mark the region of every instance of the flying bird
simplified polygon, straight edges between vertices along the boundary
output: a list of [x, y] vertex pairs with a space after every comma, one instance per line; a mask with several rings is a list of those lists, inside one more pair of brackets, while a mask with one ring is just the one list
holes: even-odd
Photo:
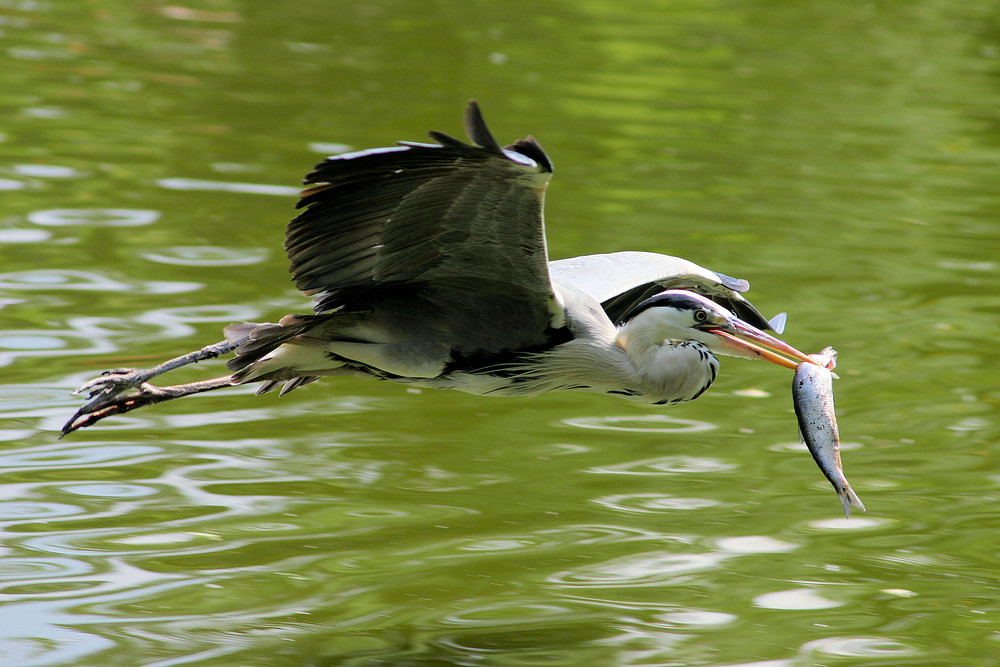
[[[766, 332], [775, 328], [742, 295], [750, 284], [676, 257], [632, 250], [549, 261], [543, 221], [543, 199], [554, 166], [533, 136], [501, 148], [489, 130], [475, 101], [466, 108], [464, 123], [470, 144], [438, 131], [429, 133], [435, 143], [401, 142], [395, 146], [345, 153], [327, 158], [305, 177], [296, 216], [287, 226], [285, 248], [296, 287], [316, 300], [313, 314], [288, 314], [276, 323], [236, 323], [224, 328], [225, 340], [144, 370], [124, 368], [107, 371], [76, 390], [90, 399], [63, 427], [62, 435], [144, 406], [233, 385], [260, 383], [258, 394], [280, 387], [281, 395], [325, 376], [361, 376], [489, 396], [531, 396], [563, 389], [617, 395], [655, 404], [676, 404], [696, 399], [713, 384], [719, 367], [718, 354], [770, 361], [790, 369], [815, 360]], [[154, 377], [178, 367], [230, 353], [229, 375], [170, 387], [149, 384]]]

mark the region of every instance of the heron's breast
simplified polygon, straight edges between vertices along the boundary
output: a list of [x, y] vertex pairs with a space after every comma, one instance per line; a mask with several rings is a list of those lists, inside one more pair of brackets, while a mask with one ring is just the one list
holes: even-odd
[[658, 347], [645, 364], [638, 368], [635, 386], [630, 388], [636, 390], [644, 400], [660, 404], [679, 403], [696, 399], [713, 384], [717, 375], [719, 364], [718, 360], [706, 346], [696, 341], [668, 341]]

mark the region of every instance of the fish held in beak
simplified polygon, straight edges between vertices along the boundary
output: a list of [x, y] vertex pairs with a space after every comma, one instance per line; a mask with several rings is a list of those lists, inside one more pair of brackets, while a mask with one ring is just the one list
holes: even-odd
[[865, 506], [852, 488], [844, 474], [840, 453], [839, 429], [836, 418], [832, 385], [833, 375], [830, 370], [836, 363], [836, 351], [829, 347], [814, 357], [818, 365], [802, 363], [794, 376], [792, 391], [800, 433], [815, 461], [838, 494], [846, 517], [850, 519], [852, 507], [865, 512]]

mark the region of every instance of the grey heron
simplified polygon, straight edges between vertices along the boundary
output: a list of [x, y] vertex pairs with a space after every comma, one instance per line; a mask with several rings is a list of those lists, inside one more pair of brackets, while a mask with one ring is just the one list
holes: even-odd
[[[281, 394], [325, 376], [366, 376], [426, 387], [455, 389], [479, 395], [528, 396], [559, 390], [598, 392], [659, 404], [693, 401], [714, 383], [719, 365], [716, 354], [763, 359], [791, 369], [813, 359], [766, 332], [770, 323], [742, 296], [749, 284], [676, 257], [648, 252], [619, 252], [548, 261], [543, 221], [543, 198], [553, 170], [551, 160], [532, 136], [502, 148], [488, 129], [474, 100], [467, 107], [463, 123], [471, 144], [439, 132], [429, 133], [435, 143], [406, 143], [330, 156], [306, 176], [298, 207], [303, 210], [287, 226], [285, 246], [296, 287], [317, 300], [312, 314], [290, 314], [273, 323], [236, 323], [225, 328], [225, 340], [145, 370], [123, 368], [108, 371], [77, 389], [91, 399], [63, 426], [62, 436], [105, 418], [171, 399], [244, 383], [261, 383], [258, 394], [281, 386]], [[165, 371], [232, 352], [227, 376], [161, 388], [148, 382]]]

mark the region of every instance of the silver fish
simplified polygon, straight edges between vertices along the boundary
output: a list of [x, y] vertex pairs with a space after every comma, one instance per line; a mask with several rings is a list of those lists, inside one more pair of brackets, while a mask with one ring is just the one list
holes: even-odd
[[809, 355], [821, 365], [805, 362], [799, 365], [794, 376], [792, 391], [800, 433], [815, 461], [835, 489], [841, 501], [845, 514], [849, 519], [852, 506], [865, 512], [865, 507], [850, 485], [843, 472], [839, 449], [839, 432], [836, 420], [832, 382], [834, 375], [830, 370], [835, 367], [837, 352], [831, 347], [827, 347], [819, 355]]

